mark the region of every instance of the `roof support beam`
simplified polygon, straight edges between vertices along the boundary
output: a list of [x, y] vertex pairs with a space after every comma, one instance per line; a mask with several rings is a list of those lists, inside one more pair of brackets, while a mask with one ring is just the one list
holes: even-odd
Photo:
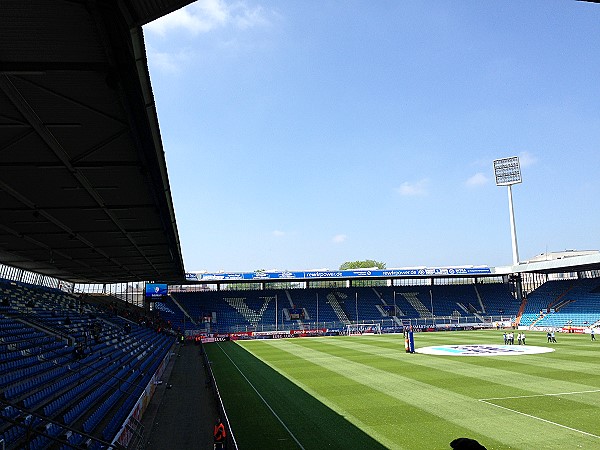
[[[121, 225], [112, 212], [107, 209], [102, 198], [93, 188], [85, 176], [78, 172], [78, 170], [72, 165], [68, 154], [53, 134], [44, 124], [35, 111], [27, 102], [13, 83], [9, 76], [5, 74], [0, 74], [0, 88], [9, 98], [14, 105], [53, 152], [65, 167], [96, 202], [115, 225], [139, 252], [139, 253], [155, 271], [159, 272], [152, 262], [144, 253], [130, 235]], [[73, 235], [73, 231], [47, 213], [40, 211], [48, 220]], [[92, 243], [77, 236], [77, 238], [97, 251]], [[111, 258], [107, 255], [100, 251], [99, 252], [108, 259]], [[17, 192], [10, 195], [21, 197]], [[124, 269], [117, 261], [112, 261]], [[35, 205], [31, 204], [32, 209], [36, 209]], [[10, 191], [10, 186], [5, 187]], [[23, 198], [22, 203], [26, 203]]]

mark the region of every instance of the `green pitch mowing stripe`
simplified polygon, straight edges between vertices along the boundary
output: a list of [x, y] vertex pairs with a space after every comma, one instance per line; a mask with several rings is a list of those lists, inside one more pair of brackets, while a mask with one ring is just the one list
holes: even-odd
[[[534, 393], [547, 393], [550, 386], [556, 392], [588, 390], [592, 387], [599, 387], [600, 378], [596, 376], [582, 377], [582, 374], [594, 375], [599, 373], [600, 367], [588, 356], [589, 363], [585, 365], [581, 363], [569, 364], [567, 372], [564, 362], [560, 362], [560, 366], [552, 359], [544, 359], [544, 355], [530, 355], [526, 356], [490, 357], [444, 357], [412, 358], [405, 361], [412, 366], [410, 373], [425, 368], [431, 383], [435, 384], [438, 379], [440, 386], [448, 385], [453, 377], [458, 382], [453, 384], [453, 389], [460, 391], [459, 381], [462, 379], [466, 395], [474, 396], [474, 388], [482, 388], [481, 396], [489, 396], [490, 391], [495, 389], [505, 393], [507, 389], [516, 389], [513, 395], [524, 395]], [[360, 360], [360, 351], [385, 359], [379, 363], [383, 366], [393, 364], [398, 353], [396, 340], [389, 341], [397, 348], [392, 354], [386, 347], [380, 348], [386, 343], [383, 338], [368, 342], [363, 339], [361, 343], [330, 339], [329, 344], [348, 349], [349, 357]], [[475, 376], [477, 383], [464, 383], [465, 379]], [[545, 377], [545, 383], [541, 386], [539, 376]], [[436, 370], [438, 374], [433, 374], [431, 369]], [[518, 384], [512, 380], [518, 377]], [[576, 379], [578, 383], [569, 382]], [[528, 389], [520, 392], [524, 388]]]
[[582, 413], [591, 417], [595, 416], [600, 399], [600, 390], [578, 392], [568, 392], [555, 394], [520, 396], [502, 398], [482, 399], [479, 401], [519, 414], [542, 421], [586, 435], [600, 440], [600, 436], [583, 429], [590, 426], [597, 428], [596, 420], [582, 423], [581, 419]]
[[[344, 418], [302, 390], [258, 359], [236, 344], [228, 342], [206, 345], [205, 348], [215, 375], [240, 449], [321, 449], [329, 445], [323, 443], [336, 443], [335, 448], [385, 449], [384, 447]], [[294, 437], [300, 442], [301, 446], [296, 443]], [[255, 392], [261, 393], [262, 399]]]
[[[412, 387], [400, 384], [390, 376], [386, 376], [382, 379], [378, 370], [374, 367], [364, 367], [349, 364], [331, 355], [321, 355], [303, 348], [298, 344], [323, 345], [332, 339], [320, 340], [272, 341], [261, 343], [243, 343], [254, 351], [257, 347], [270, 346], [277, 347], [266, 350], [273, 355], [284, 350], [295, 364], [284, 369], [286, 375], [314, 396], [343, 415], [352, 423], [361, 428], [389, 448], [403, 448], [407, 449], [424, 448], [448, 448], [448, 443], [456, 437], [467, 435], [468, 430], [451, 422], [440, 421], [435, 411], [421, 409], [422, 405], [428, 402], [427, 397], [420, 397], [417, 402], [406, 402], [405, 398]], [[265, 356], [265, 349], [260, 348], [261, 357]], [[331, 448], [343, 448], [334, 444]]]
[[[462, 436], [474, 437], [489, 449], [600, 448], [600, 430], [596, 416], [599, 393], [591, 392], [600, 388], [599, 348], [584, 335], [559, 335], [554, 353], [501, 357], [466, 357], [405, 354], [401, 335], [247, 341], [220, 347], [227, 352], [248, 378], [227, 374], [238, 391], [254, 391], [242, 386], [252, 384], [305, 449], [322, 448], [324, 441], [304, 439], [316, 430], [322, 430], [332, 448], [377, 448], [378, 443], [388, 448], [407, 449], [448, 449], [451, 439]], [[473, 332], [415, 333], [416, 346], [502, 343], [502, 331]], [[270, 411], [265, 413], [250, 435], [258, 433], [260, 425], [283, 429]], [[545, 345], [545, 334], [527, 333], [528, 345]], [[355, 439], [341, 441], [347, 430], [371, 441], [368, 445]], [[223, 350], [212, 344], [207, 346], [216, 370], [220, 363], [212, 357]], [[257, 448], [263, 445], [259, 441], [247, 441], [241, 448]], [[244, 403], [245, 412], [236, 416], [244, 421], [250, 403]], [[576, 393], [567, 398], [543, 394]], [[235, 433], [244, 424], [233, 422]], [[270, 410], [256, 405], [257, 411]], [[288, 433], [286, 442], [294, 442]], [[271, 448], [292, 448], [279, 445]], [[240, 409], [233, 403], [233, 410]]]

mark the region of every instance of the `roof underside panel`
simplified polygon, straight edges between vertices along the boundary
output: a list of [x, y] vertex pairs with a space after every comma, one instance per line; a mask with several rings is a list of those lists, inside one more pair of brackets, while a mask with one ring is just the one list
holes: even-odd
[[135, 25], [140, 26], [144, 25], [156, 19], [187, 5], [193, 2], [193, 0], [132, 0], [127, 2], [127, 6]]
[[184, 272], [166, 168], [147, 70], [134, 49], [143, 47], [142, 31], [134, 25], [142, 18], [157, 17], [190, 2], [173, 1], [125, 3], [135, 12], [136, 20], [120, 2], [36, 1], [7, 0], [3, 2], [0, 18], [0, 262], [73, 282], [113, 282], [147, 280], [181, 281]]

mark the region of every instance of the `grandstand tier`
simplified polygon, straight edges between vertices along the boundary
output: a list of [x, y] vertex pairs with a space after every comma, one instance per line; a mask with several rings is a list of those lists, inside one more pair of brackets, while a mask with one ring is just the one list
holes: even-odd
[[298, 289], [277, 289], [225, 291], [172, 292], [169, 298], [154, 303], [154, 307], [165, 321], [171, 322], [176, 329], [184, 329], [189, 333], [218, 333], [293, 329], [320, 328], [326, 327], [343, 329], [347, 324], [362, 322], [378, 322], [387, 331], [401, 327], [401, 319], [411, 319], [416, 324], [430, 324], [435, 316], [437, 323], [479, 322], [485, 320], [514, 321], [522, 304], [515, 298], [510, 283], [487, 283], [480, 284], [355, 287], [345, 287]]
[[107, 448], [117, 437], [130, 413], [143, 395], [168, 356], [175, 341], [173, 333], [160, 328], [158, 324], [143, 316], [118, 316], [114, 311], [87, 303], [83, 298], [52, 289], [46, 289], [15, 282], [0, 282], [0, 349], [0, 416], [0, 437], [7, 448], [32, 448], [36, 449], [67, 448], [71, 445], [83, 445], [87, 448]]

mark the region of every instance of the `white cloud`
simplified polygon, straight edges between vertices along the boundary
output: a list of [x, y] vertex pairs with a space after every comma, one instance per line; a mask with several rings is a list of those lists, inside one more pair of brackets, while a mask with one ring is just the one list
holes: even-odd
[[251, 28], [259, 26], [267, 26], [271, 23], [267, 18], [267, 12], [261, 7], [249, 8], [243, 3], [237, 3], [236, 6], [232, 6], [232, 12], [234, 13], [232, 17], [233, 21], [238, 28], [243, 29]]
[[526, 151], [519, 153], [519, 158], [520, 166], [523, 167], [528, 167], [535, 164], [537, 162], [537, 158], [533, 155]]
[[422, 196], [428, 194], [427, 188], [429, 184], [429, 179], [423, 179], [416, 182], [406, 182], [402, 183], [400, 187], [395, 190], [402, 196]]
[[482, 172], [478, 172], [466, 180], [465, 184], [470, 187], [475, 187], [484, 185], [488, 183], [489, 182], [489, 178], [485, 176]]
[[332, 242], [337, 244], [345, 242], [347, 239], [347, 235], [343, 234], [337, 234], [339, 235], [335, 235], [332, 239]]
[[170, 30], [184, 30], [193, 35], [205, 33], [218, 28], [232, 25], [240, 29], [245, 29], [269, 24], [266, 12], [261, 6], [253, 7], [242, 1], [228, 4], [225, 0], [199, 0], [172, 13], [162, 17], [147, 25], [145, 29], [164, 37]]
[[273, 236], [277, 237], [281, 237], [286, 235], [287, 234], [283, 231], [279, 230], [274, 230], [272, 233]]
[[148, 59], [151, 65], [164, 72], [176, 73], [179, 72], [181, 66], [194, 57], [189, 52], [181, 51], [174, 53], [158, 52], [148, 46], [147, 50], [148, 54]]

